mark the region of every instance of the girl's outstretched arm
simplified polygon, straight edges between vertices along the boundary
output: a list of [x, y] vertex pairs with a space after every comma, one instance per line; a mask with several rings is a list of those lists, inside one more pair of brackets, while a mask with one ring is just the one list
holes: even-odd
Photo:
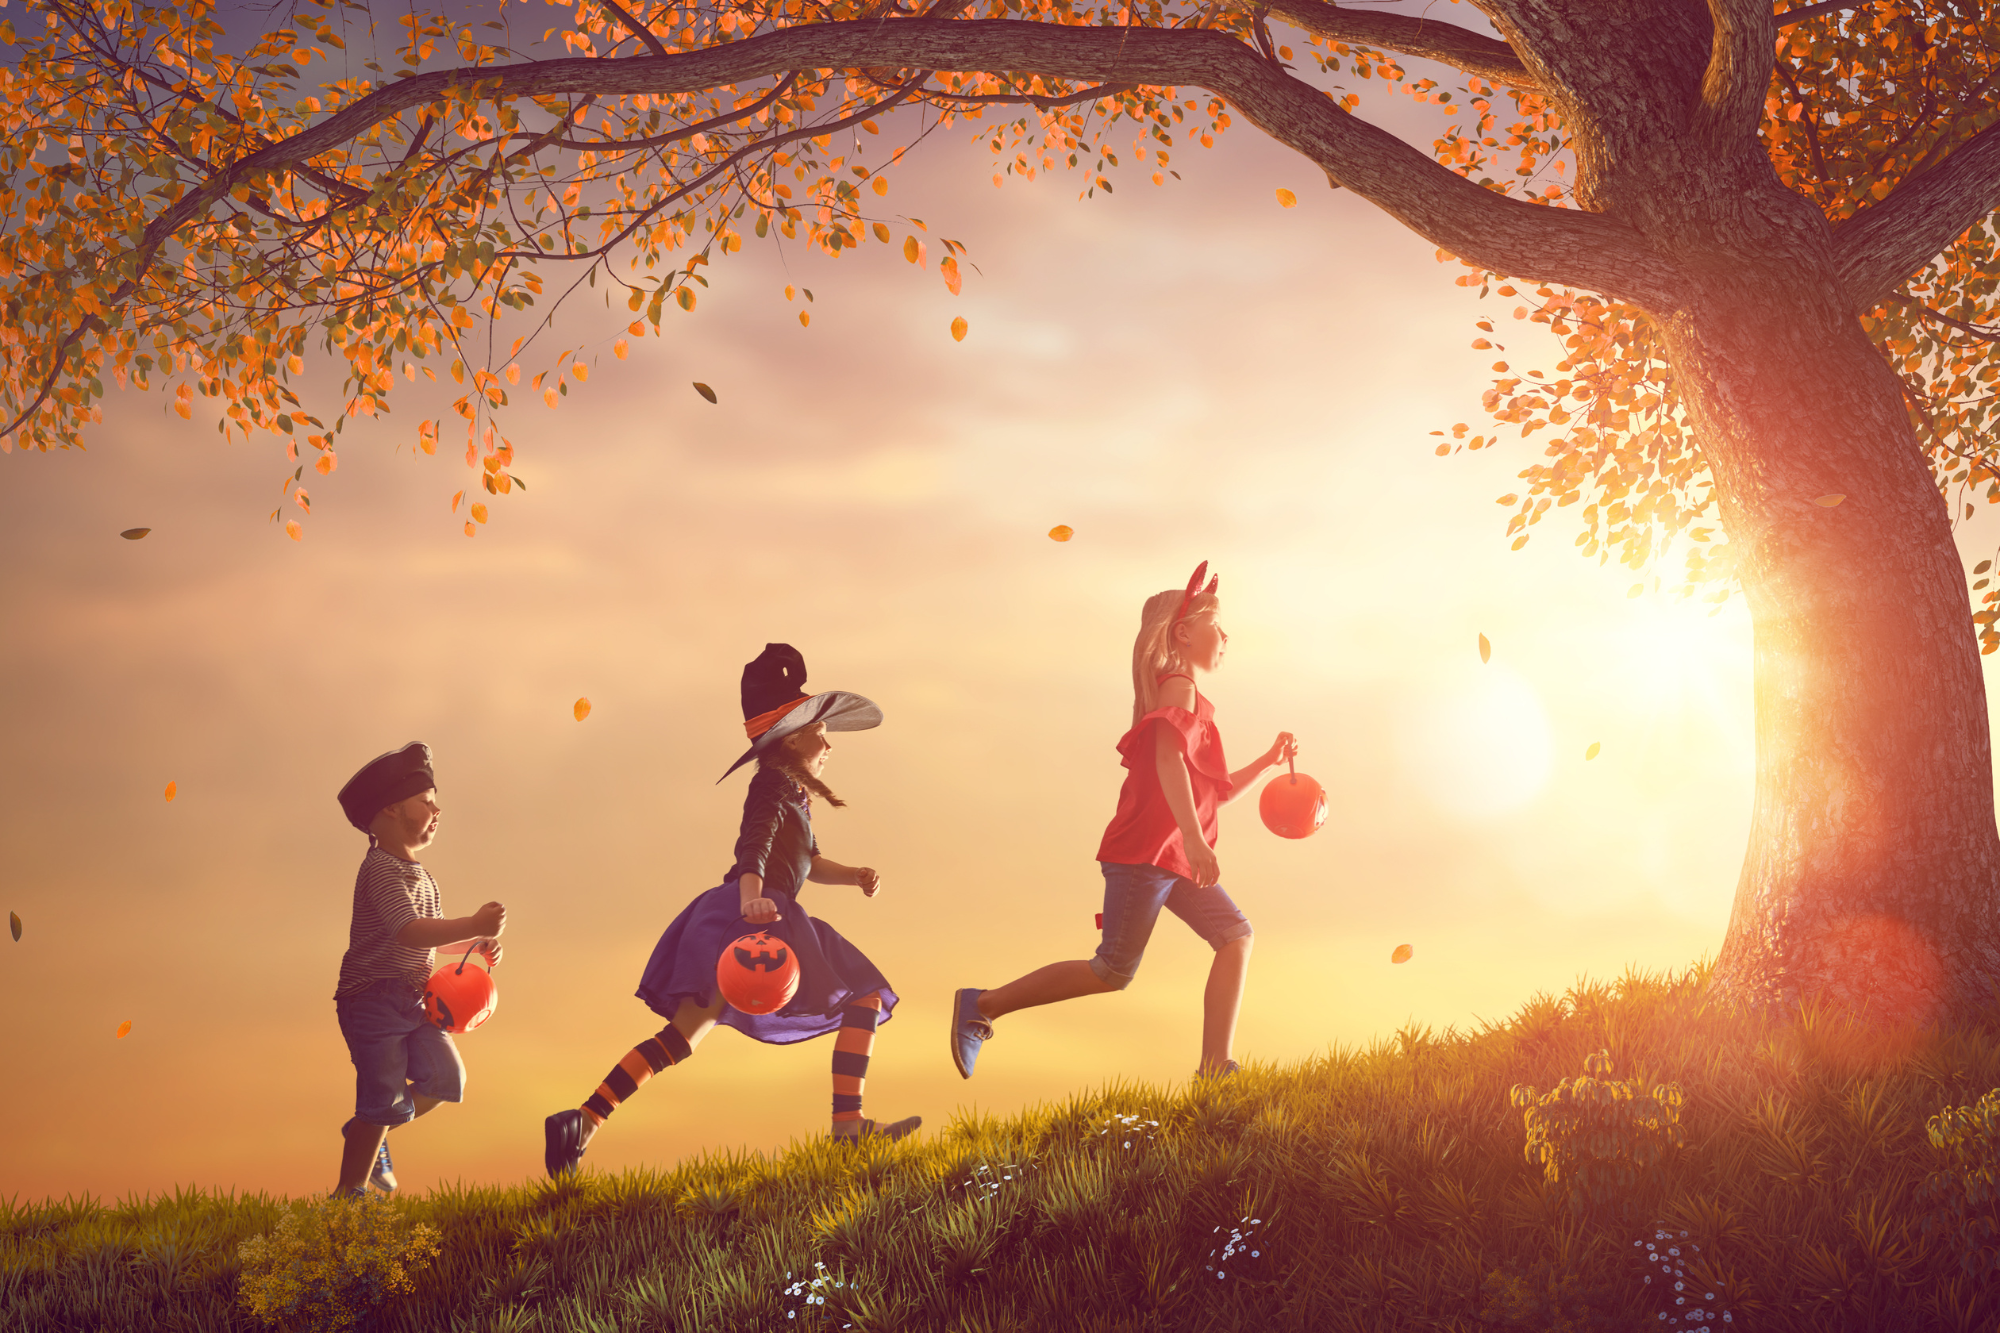
[[1252, 784], [1268, 770], [1296, 756], [1299, 747], [1292, 733], [1281, 732], [1270, 749], [1253, 762], [1230, 774], [1231, 789], [1220, 803], [1225, 805], [1244, 795]]
[[849, 867], [815, 852], [807, 879], [812, 882], [836, 885], [858, 885], [866, 896], [873, 897], [878, 890], [880, 879], [879, 873], [871, 867]]

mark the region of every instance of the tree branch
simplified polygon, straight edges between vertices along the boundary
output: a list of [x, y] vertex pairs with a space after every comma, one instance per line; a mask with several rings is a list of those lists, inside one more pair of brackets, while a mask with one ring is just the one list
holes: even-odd
[[1366, 12], [1340, 8], [1323, 0], [1267, 0], [1270, 13], [1303, 30], [1322, 37], [1435, 61], [1499, 85], [1527, 88], [1538, 86], [1534, 77], [1507, 43], [1451, 24], [1397, 14]]
[[379, 121], [474, 83], [492, 99], [586, 93], [667, 95], [735, 84], [797, 69], [1031, 70], [1048, 77], [1149, 86], [1198, 86], [1223, 96], [1256, 124], [1430, 241], [1481, 266], [1525, 279], [1568, 284], [1658, 309], [1672, 305], [1679, 273], [1631, 228], [1601, 216], [1508, 200], [1457, 175], [1388, 133], [1343, 112], [1325, 93], [1273, 66], [1235, 38], [1214, 31], [1084, 27], [1006, 20], [948, 21], [900, 20], [802, 25], [695, 52], [665, 57], [575, 58], [430, 72], [386, 85], [306, 130], [234, 164], [156, 219], [140, 249], [150, 252], [173, 231], [245, 178], [292, 168], [345, 143]]
[[1778, 12], [1775, 16], [1777, 27], [1782, 27], [1841, 11], [1867, 7], [1879, 0], [1826, 0], [1826, 2], [1811, 4]]
[[666, 56], [670, 53], [657, 36], [653, 34], [639, 19], [618, 4], [616, 0], [599, 0], [603, 7], [612, 13], [657, 56]]
[[2000, 122], [1994, 122], [1968, 140], [1935, 168], [1905, 181], [1880, 202], [1865, 207], [1834, 228], [1836, 259], [1851, 310], [1858, 313], [1874, 307], [1966, 230], [2000, 206]]
[[1776, 24], [1769, 0], [1707, 0], [1714, 28], [1711, 46], [1691, 130], [1714, 150], [1730, 149], [1756, 133], [1761, 123], [1765, 95], [1773, 68]]

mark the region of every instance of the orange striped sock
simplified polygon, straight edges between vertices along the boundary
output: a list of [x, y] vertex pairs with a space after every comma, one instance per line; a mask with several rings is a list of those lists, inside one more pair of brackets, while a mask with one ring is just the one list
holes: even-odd
[[862, 1119], [863, 1091], [882, 1003], [879, 992], [854, 1001], [845, 1007], [832, 1058], [832, 1121], [837, 1130], [850, 1121], [857, 1127]]
[[657, 1034], [629, 1051], [609, 1073], [580, 1109], [600, 1126], [620, 1104], [635, 1093], [638, 1087], [657, 1073], [689, 1057], [693, 1050], [684, 1037], [670, 1024]]

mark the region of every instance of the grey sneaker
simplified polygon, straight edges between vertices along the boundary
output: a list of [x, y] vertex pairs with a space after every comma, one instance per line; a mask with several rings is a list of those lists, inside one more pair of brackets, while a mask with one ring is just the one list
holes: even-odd
[[1239, 1072], [1239, 1064], [1232, 1059], [1224, 1062], [1221, 1066], [1212, 1068], [1205, 1066], [1199, 1067], [1193, 1076], [1195, 1079], [1228, 1077]]
[[978, 988], [962, 988], [955, 993], [950, 1039], [952, 1056], [956, 1067], [962, 1078], [972, 1077], [982, 1043], [994, 1036], [993, 1026], [979, 1012], [978, 1001], [983, 992]]
[[839, 1141], [854, 1141], [864, 1138], [881, 1138], [892, 1142], [902, 1138], [919, 1128], [922, 1122], [920, 1116], [912, 1116], [885, 1125], [871, 1119], [864, 1119], [857, 1122], [842, 1122], [858, 1125], [859, 1129], [844, 1133], [836, 1128], [830, 1136]]
[[367, 1183], [385, 1194], [392, 1194], [399, 1188], [388, 1146], [387, 1136], [385, 1135], [380, 1146], [374, 1165]]

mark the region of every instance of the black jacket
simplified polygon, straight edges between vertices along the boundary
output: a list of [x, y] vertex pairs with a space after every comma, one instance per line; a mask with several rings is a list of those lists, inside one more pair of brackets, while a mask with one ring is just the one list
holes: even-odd
[[766, 897], [776, 892], [795, 898], [806, 880], [817, 846], [810, 820], [809, 797], [801, 786], [774, 768], [759, 767], [749, 783], [733, 864], [722, 882], [731, 884], [748, 872], [763, 876]]

